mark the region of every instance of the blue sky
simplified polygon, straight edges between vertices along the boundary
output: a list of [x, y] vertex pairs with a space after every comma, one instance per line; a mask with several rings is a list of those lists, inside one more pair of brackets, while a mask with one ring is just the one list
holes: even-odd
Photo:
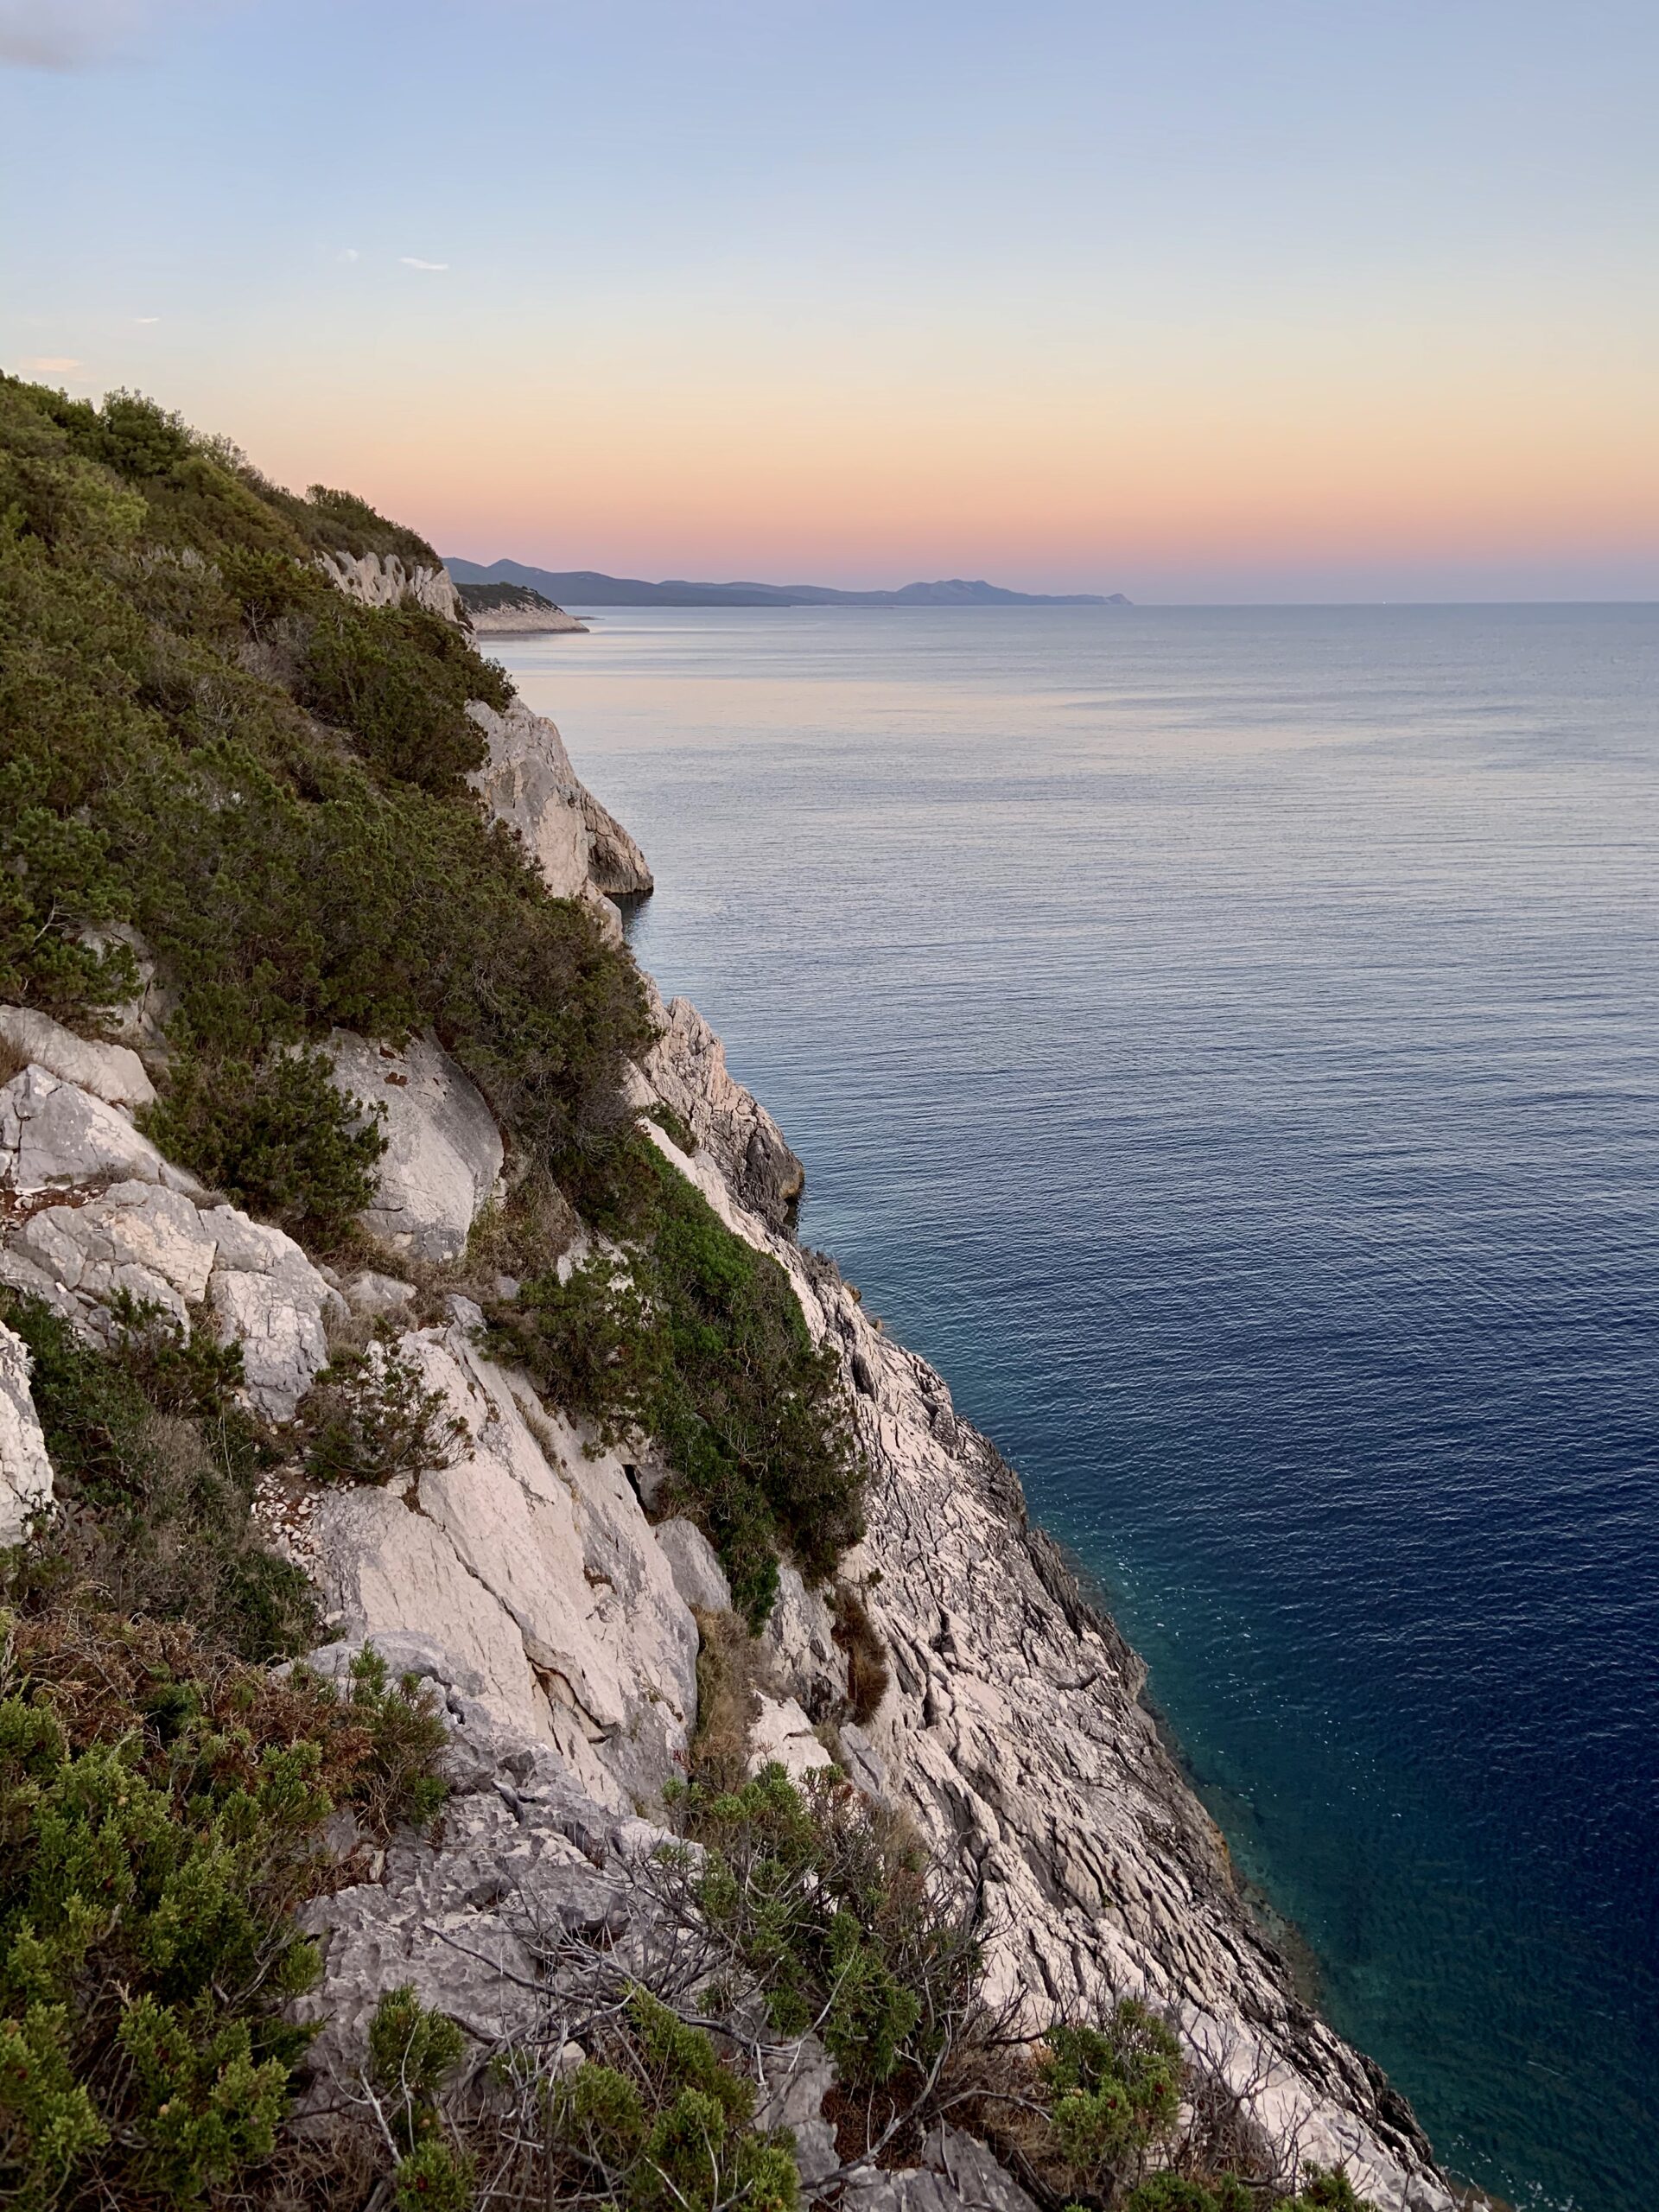
[[827, 0], [599, 0], [579, 10], [512, 0], [1, 1], [0, 183], [8, 209], [0, 360], [81, 391], [136, 384], [237, 439], [283, 480], [349, 481], [462, 552], [646, 572], [887, 582], [950, 572], [1162, 599], [1655, 595], [1659, 589], [1655, 238], [1659, 11], [1630, 6], [1438, 5], [827, 4]]

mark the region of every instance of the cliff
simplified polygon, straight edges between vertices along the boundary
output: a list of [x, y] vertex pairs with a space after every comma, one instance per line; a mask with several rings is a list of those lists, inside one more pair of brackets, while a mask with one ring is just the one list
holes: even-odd
[[[35, 721], [41, 821], [17, 881], [65, 865], [53, 793], [102, 840], [54, 965], [14, 952], [0, 1027], [0, 1535], [23, 1545], [10, 1596], [48, 1688], [74, 1675], [76, 1577], [131, 1616], [116, 1641], [146, 1651], [151, 1616], [268, 1663], [309, 1647], [301, 1702], [334, 1680], [375, 1745], [392, 1694], [362, 1688], [382, 1661], [446, 1740], [442, 1820], [419, 1792], [337, 1782], [326, 1866], [281, 1891], [321, 1967], [276, 1989], [315, 2038], [291, 2081], [311, 2131], [368, 2106], [390, 1993], [412, 1992], [485, 2056], [550, 2049], [549, 2084], [639, 2053], [615, 2023], [640, 1983], [716, 2035], [748, 2086], [719, 2092], [756, 2126], [787, 2124], [803, 2189], [889, 2212], [1050, 2202], [1048, 2153], [995, 2118], [997, 2095], [1025, 2110], [1049, 2075], [944, 2094], [969, 2019], [997, 2023], [989, 2054], [1141, 1999], [1181, 2051], [1160, 2096], [1117, 2120], [1104, 2082], [1094, 2179], [1065, 2183], [1098, 2206], [1232, 2205], [1237, 2197], [1146, 2196], [1159, 2177], [1243, 2171], [1251, 2203], [1285, 2202], [1309, 2175], [1338, 2168], [1378, 2212], [1450, 2212], [1456, 2200], [1402, 2098], [1306, 2006], [1236, 1891], [1221, 1839], [1159, 1740], [1135, 1655], [1082, 1594], [992, 1444], [955, 1413], [944, 1380], [872, 1322], [831, 1262], [794, 1241], [802, 1166], [694, 1008], [634, 976], [611, 899], [651, 888], [645, 857], [578, 779], [559, 737], [469, 652], [429, 577], [372, 555], [328, 561], [338, 601], [315, 596], [310, 548], [240, 558], [219, 543], [195, 652], [226, 656], [168, 725], [137, 721], [119, 785], [45, 778], [66, 723]], [[715, 1827], [685, 1844], [683, 1805], [730, 1822], [734, 1776], [783, 1771], [817, 1805], [810, 1777], [835, 1769], [857, 1848], [929, 1872], [888, 1893], [932, 1916], [923, 1954], [971, 1961], [972, 2001], [928, 2043], [912, 1999], [838, 1914], [838, 1974], [819, 2009], [794, 2010], [753, 1944], [714, 1963]], [[55, 445], [27, 418], [11, 433], [40, 544], [82, 579], [164, 576], [133, 653], [147, 672], [179, 593], [204, 589], [201, 551], [186, 560], [50, 534], [69, 483], [96, 513], [137, 480], [155, 529], [199, 511], [197, 452], [180, 430], [166, 475], [150, 475], [154, 428], [86, 415]], [[908, 2060], [878, 2063], [836, 2009], [854, 1963]], [[29, 549], [15, 603], [57, 636], [45, 553]], [[240, 702], [241, 753], [203, 743], [200, 696]], [[445, 2109], [454, 2140], [499, 2142], [483, 2089]], [[428, 2151], [412, 2106], [405, 2133], [381, 2132], [404, 2182]], [[192, 2094], [232, 2094], [219, 2044], [204, 2045]], [[190, 827], [156, 862], [157, 797]], [[146, 2107], [105, 2157], [162, 2125]], [[264, 2152], [283, 2107], [272, 2075]]]

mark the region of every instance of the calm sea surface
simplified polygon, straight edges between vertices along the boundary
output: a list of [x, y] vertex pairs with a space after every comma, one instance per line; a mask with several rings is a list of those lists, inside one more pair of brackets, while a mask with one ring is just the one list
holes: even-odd
[[633, 938], [664, 989], [695, 998], [809, 1166], [804, 1235], [836, 1252], [874, 1310], [933, 1361], [1025, 1476], [1034, 1510], [1100, 1576], [1238, 1860], [1313, 1945], [1330, 2014], [1406, 2088], [1447, 2162], [1527, 2205], [1651, 2212], [1659, 2072], [1659, 608], [604, 613], [592, 637], [505, 642], [526, 696], [560, 722], [581, 771], [646, 847], [660, 885]]

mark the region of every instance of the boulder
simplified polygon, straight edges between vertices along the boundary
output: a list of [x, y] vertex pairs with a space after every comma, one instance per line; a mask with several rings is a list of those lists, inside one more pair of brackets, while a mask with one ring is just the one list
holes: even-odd
[[839, 2202], [858, 2212], [1037, 2212], [1033, 2201], [983, 2144], [947, 2123], [936, 2126], [927, 2138], [917, 2166], [891, 2171], [868, 2168], [851, 2177]]
[[412, 1301], [416, 1295], [414, 1285], [383, 1273], [364, 1269], [346, 1283], [343, 1294], [351, 1311], [360, 1317], [378, 1317], [402, 1309]]
[[50, 1503], [53, 1494], [53, 1471], [29, 1387], [30, 1357], [23, 1340], [0, 1323], [0, 1545], [16, 1543], [23, 1535], [31, 1516]]
[[365, 1227], [396, 1250], [438, 1262], [461, 1256], [473, 1223], [493, 1195], [505, 1156], [502, 1141], [488, 1107], [468, 1077], [429, 1033], [399, 1050], [336, 1029], [327, 1045], [337, 1086], [368, 1109], [385, 1109], [379, 1123], [388, 1145], [376, 1169], [376, 1202], [361, 1217]]
[[112, 1105], [133, 1109], [153, 1103], [156, 1094], [138, 1054], [129, 1046], [84, 1039], [35, 1008], [0, 1006], [0, 1038], [31, 1064]]
[[836, 1763], [830, 1751], [817, 1739], [807, 1714], [792, 1698], [780, 1700], [757, 1694], [758, 1713], [750, 1728], [750, 1754], [747, 1769], [753, 1777], [772, 1764], [781, 1765], [791, 1781], [798, 1783], [815, 1769], [832, 1767]]
[[140, 1180], [198, 1193], [202, 1187], [194, 1177], [168, 1163], [150, 1141], [135, 1129], [129, 1117], [93, 1093], [39, 1066], [30, 1065], [0, 1088], [0, 1186], [26, 1194], [118, 1179]]

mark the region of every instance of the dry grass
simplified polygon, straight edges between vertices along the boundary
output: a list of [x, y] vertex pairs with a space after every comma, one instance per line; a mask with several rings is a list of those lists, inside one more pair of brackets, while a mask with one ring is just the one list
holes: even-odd
[[698, 1701], [697, 1724], [689, 1748], [688, 1761], [691, 1779], [719, 1792], [736, 1789], [746, 1781], [751, 1725], [757, 1713], [755, 1680], [760, 1654], [743, 1620], [729, 1611], [717, 1613], [697, 1610], [695, 1613], [701, 1637], [696, 1668]]
[[892, 1679], [886, 1649], [870, 1616], [861, 1591], [849, 1583], [837, 1583], [835, 1591], [835, 1640], [847, 1659], [849, 1684], [846, 1719], [861, 1726], [868, 1723], [877, 1712]]

